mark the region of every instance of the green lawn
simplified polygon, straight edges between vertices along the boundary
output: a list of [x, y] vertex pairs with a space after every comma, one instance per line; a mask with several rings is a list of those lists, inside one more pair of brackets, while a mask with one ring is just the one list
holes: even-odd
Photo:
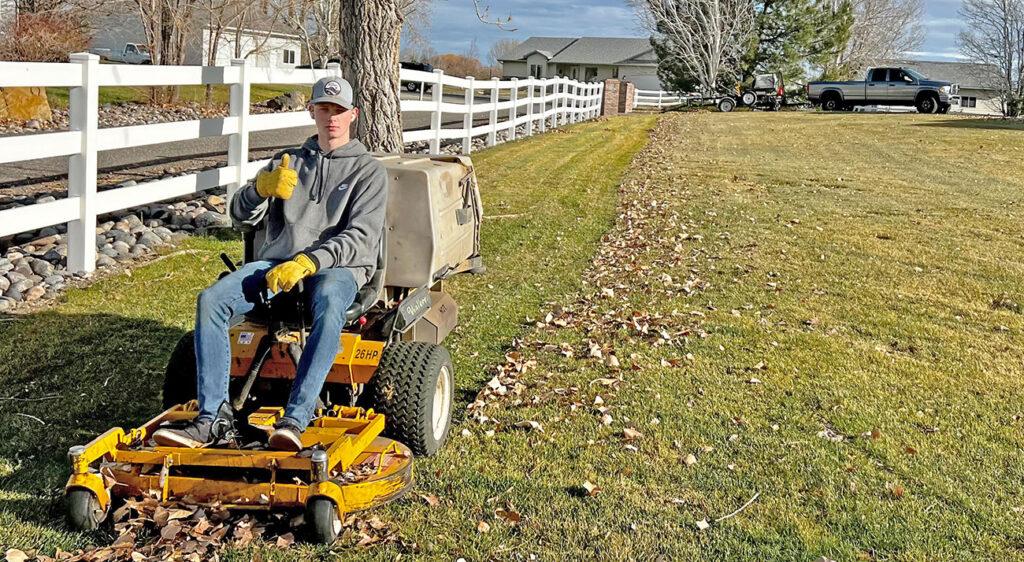
[[[0, 441], [0, 545], [50, 552], [110, 541], [110, 536], [70, 533], [63, 527], [60, 499], [68, 468], [65, 455], [69, 446], [84, 443], [110, 426], [138, 424], [159, 410], [159, 392], [164, 365], [177, 339], [193, 325], [195, 295], [223, 269], [217, 253], [241, 254], [241, 243], [199, 237], [184, 244], [188, 252], [68, 294], [64, 302], [52, 310], [19, 317], [0, 317], [0, 424], [9, 429], [9, 438]], [[452, 286], [460, 305], [460, 328], [447, 342], [456, 360], [458, 413], [490, 376], [485, 366], [497, 363], [513, 338], [524, 333], [523, 317], [535, 314], [543, 302], [563, 297], [579, 289], [580, 278], [600, 237], [613, 223], [617, 187], [634, 153], [646, 143], [653, 116], [581, 124], [528, 140], [508, 143], [474, 156], [487, 217], [482, 231], [487, 276], [459, 278]], [[442, 479], [431, 474], [452, 464], [458, 449], [454, 446], [443, 456], [418, 463], [419, 487], [427, 491]], [[386, 508], [380, 515], [389, 518], [412, 505]], [[9, 400], [5, 397], [34, 398], [38, 401]], [[240, 559], [249, 559], [246, 553], [233, 553]], [[309, 555], [322, 552], [304, 547]]]
[[[331, 549], [304, 546], [288, 551], [259, 547], [262, 560], [331, 559], [330, 552], [361, 559], [391, 560], [403, 555], [442, 559], [768, 560], [1024, 560], [1024, 427], [1021, 261], [1024, 128], [991, 121], [969, 121], [946, 116], [695, 112], [663, 115], [646, 142], [653, 115], [600, 121], [498, 147], [476, 156], [487, 213], [484, 236], [488, 275], [455, 283], [462, 325], [448, 342], [457, 363], [460, 413], [503, 365], [508, 396], [486, 401], [486, 425], [460, 414], [449, 445], [435, 458], [417, 460], [416, 495], [373, 512], [401, 541], [363, 549], [343, 540]], [[112, 539], [63, 531], [56, 502], [66, 474], [62, 452], [114, 423], [133, 423], [156, 410], [161, 369], [175, 339], [191, 325], [194, 295], [221, 269], [215, 253], [238, 243], [196, 238], [185, 254], [73, 293], [52, 311], [0, 323], [0, 396], [55, 397], [37, 402], [0, 401], [0, 421], [12, 437], [0, 444], [0, 544], [51, 551]], [[503, 358], [516, 337], [520, 363], [537, 361], [519, 375]], [[223, 560], [250, 560], [253, 548], [224, 552]], [[521, 514], [515, 526], [496, 512]], [[418, 493], [439, 498], [433, 508]], [[544, 430], [517, 427], [532, 420]]]

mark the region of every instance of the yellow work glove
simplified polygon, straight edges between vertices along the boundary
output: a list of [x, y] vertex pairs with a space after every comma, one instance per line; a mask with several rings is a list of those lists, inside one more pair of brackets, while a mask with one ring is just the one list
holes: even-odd
[[256, 189], [259, 195], [264, 198], [274, 197], [284, 200], [289, 199], [298, 182], [298, 178], [297, 171], [289, 168], [290, 155], [286, 153], [282, 158], [279, 166], [271, 171], [261, 171], [257, 174], [256, 181]]
[[299, 281], [315, 273], [318, 268], [315, 262], [311, 258], [304, 254], [298, 254], [292, 260], [281, 263], [270, 270], [266, 275], [266, 280], [268, 288], [271, 292], [276, 293], [282, 291], [286, 292], [291, 290]]

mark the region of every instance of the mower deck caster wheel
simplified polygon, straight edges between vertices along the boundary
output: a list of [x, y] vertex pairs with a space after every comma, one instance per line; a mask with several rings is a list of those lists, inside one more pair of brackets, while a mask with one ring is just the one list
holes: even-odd
[[107, 514], [100, 506], [98, 499], [92, 491], [84, 489], [72, 489], [66, 494], [67, 510], [67, 519], [71, 528], [80, 531], [96, 530], [105, 519]]
[[342, 526], [342, 522], [339, 516], [337, 507], [333, 500], [323, 497], [310, 499], [307, 505], [306, 522], [311, 541], [318, 544], [332, 544], [340, 534]]

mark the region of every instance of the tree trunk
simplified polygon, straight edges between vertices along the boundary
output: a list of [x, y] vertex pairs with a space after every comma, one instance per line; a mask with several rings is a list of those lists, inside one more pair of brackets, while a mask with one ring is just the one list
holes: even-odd
[[399, 75], [399, 42], [404, 17], [396, 0], [341, 0], [339, 19], [341, 23], [341, 60], [343, 76], [353, 87], [355, 102], [362, 112], [357, 124], [356, 136], [372, 151], [399, 153], [403, 150], [400, 114]]

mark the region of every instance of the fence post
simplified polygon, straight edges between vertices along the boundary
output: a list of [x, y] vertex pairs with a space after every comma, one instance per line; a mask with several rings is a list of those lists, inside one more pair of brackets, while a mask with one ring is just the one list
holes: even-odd
[[508, 140], [516, 140], [516, 133], [518, 114], [518, 91], [519, 87], [518, 82], [518, 78], [512, 78], [512, 87], [510, 99], [512, 105], [509, 111], [510, 125], [509, 127]]
[[661, 109], [661, 97], [665, 92], [661, 91], [663, 90], [658, 90], [658, 109]]
[[235, 181], [228, 184], [227, 189], [228, 198], [246, 182], [245, 171], [248, 160], [250, 100], [250, 78], [247, 73], [247, 59], [233, 59], [230, 65], [237, 68], [239, 73], [239, 82], [230, 86], [229, 114], [237, 119], [238, 131], [230, 137], [228, 151], [228, 166], [235, 167]]
[[489, 119], [490, 130], [488, 136], [488, 146], [494, 146], [497, 142], [497, 120], [498, 122], [497, 116], [498, 90], [497, 83], [499, 79], [495, 77], [491, 79], [491, 109]]
[[469, 85], [465, 92], [464, 98], [464, 102], [467, 112], [464, 117], [463, 126], [465, 133], [463, 140], [463, 153], [467, 155], [471, 154], [472, 146], [472, 130], [474, 123], [474, 116], [473, 109], [475, 94], [475, 78], [470, 75], [465, 78], [469, 81]]
[[525, 132], [526, 136], [532, 136], [534, 123], [533, 124], [534, 116], [534, 92], [535, 88], [534, 79], [532, 76], [527, 79], [527, 120]]
[[444, 72], [440, 69], [434, 69], [436, 83], [434, 85], [432, 95], [432, 100], [435, 104], [435, 108], [431, 115], [431, 129], [433, 133], [433, 137], [430, 143], [429, 150], [431, 154], [439, 154], [440, 150], [442, 115], [443, 91], [443, 80]]
[[98, 84], [96, 75], [99, 63], [99, 55], [87, 53], [75, 53], [70, 55], [70, 61], [81, 65], [82, 85], [70, 89], [69, 109], [70, 129], [81, 133], [80, 153], [70, 155], [69, 165], [68, 196], [79, 198], [79, 214], [77, 219], [69, 222], [67, 231], [68, 239], [67, 269], [72, 272], [91, 272], [95, 270], [96, 252], [96, 234], [97, 152], [96, 148], [98, 123]]
[[553, 78], [552, 89], [552, 105], [551, 128], [558, 128], [559, 124], [558, 120], [561, 109], [560, 108], [560, 88], [559, 77], [557, 76]]
[[540, 133], [546, 132], [547, 128], [547, 113], [548, 89], [549, 83], [548, 79], [542, 79], [540, 83], [541, 87], [540, 117], [539, 122]]

